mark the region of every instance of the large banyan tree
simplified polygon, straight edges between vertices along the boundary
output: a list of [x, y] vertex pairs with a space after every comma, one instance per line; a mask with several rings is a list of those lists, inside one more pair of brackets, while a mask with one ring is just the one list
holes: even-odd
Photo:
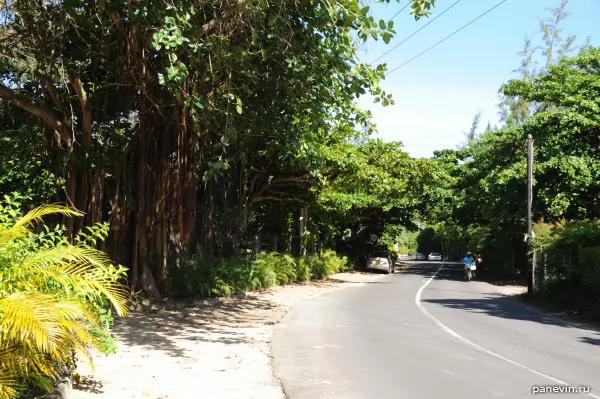
[[[131, 289], [143, 288], [149, 294], [159, 297], [170, 256], [197, 247], [206, 255], [235, 253], [244, 237], [252, 208], [263, 201], [306, 201], [327, 160], [325, 147], [347, 140], [354, 126], [366, 125], [369, 115], [355, 107], [355, 97], [368, 91], [387, 102], [389, 97], [376, 86], [386, 68], [361, 64], [356, 57], [355, 43], [368, 37], [390, 39], [394, 23], [376, 22], [358, 0], [298, 0], [0, 0], [0, 102], [14, 113], [25, 113], [38, 120], [39, 139], [60, 162], [55, 165], [57, 199], [87, 214], [78, 223], [67, 219], [69, 236], [96, 222], [109, 221], [112, 230], [109, 250], [116, 260], [130, 266]], [[414, 14], [424, 14], [432, 1], [413, 1]]]

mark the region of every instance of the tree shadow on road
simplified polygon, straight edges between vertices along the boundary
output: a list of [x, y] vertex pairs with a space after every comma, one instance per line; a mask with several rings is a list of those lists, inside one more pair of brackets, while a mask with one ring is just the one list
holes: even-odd
[[386, 281], [351, 281], [339, 279], [332, 278], [328, 278], [327, 281], [335, 283], [348, 284], [389, 284], [392, 282]]
[[397, 271], [398, 274], [413, 275], [418, 275], [429, 278], [435, 275], [437, 279], [457, 281], [465, 281], [463, 266], [459, 264], [444, 264], [444, 267], [440, 271], [439, 269], [442, 263], [415, 263], [414, 265], [403, 268]]
[[[432, 277], [438, 270], [435, 279], [455, 281], [465, 281], [464, 268], [463, 264], [459, 263], [444, 263], [443, 264], [443, 268], [439, 270], [442, 263], [415, 263], [410, 266], [402, 268], [398, 273], [418, 275], [428, 278]], [[521, 280], [517, 279], [508, 280], [489, 277], [485, 268], [481, 268], [475, 272], [475, 277], [473, 281], [483, 282], [497, 286], [523, 286], [524, 284]]]
[[586, 337], [579, 337], [579, 339], [581, 342], [588, 343], [588, 344], [600, 346], [600, 338]]
[[[571, 328], [581, 327], [553, 317], [547, 316], [532, 308], [506, 297], [490, 296], [477, 299], [461, 299], [457, 298], [437, 299], [423, 299], [421, 302], [440, 305], [454, 309], [458, 309], [475, 313], [482, 313], [492, 316], [515, 320], [521, 320], [562, 327]], [[579, 338], [581, 342], [597, 345], [600, 345], [600, 339], [593, 337], [591, 333], [589, 336], [583, 336]]]

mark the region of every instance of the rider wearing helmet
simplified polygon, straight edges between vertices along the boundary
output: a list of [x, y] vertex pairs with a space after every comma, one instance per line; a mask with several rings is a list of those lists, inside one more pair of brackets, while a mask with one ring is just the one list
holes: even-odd
[[465, 269], [464, 267], [465, 275], [466, 277], [467, 271], [468, 270], [470, 270], [470, 266], [472, 265], [475, 260], [471, 252], [467, 252], [466, 256], [464, 257], [463, 261], [465, 264]]

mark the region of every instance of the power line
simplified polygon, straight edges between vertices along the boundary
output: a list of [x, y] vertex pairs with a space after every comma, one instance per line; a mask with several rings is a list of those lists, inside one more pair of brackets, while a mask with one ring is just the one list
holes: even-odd
[[[417, 147], [438, 148], [444, 148], [465, 146], [466, 143], [439, 144], [435, 144], [422, 142], [405, 142], [401, 139], [397, 140], [392, 140], [401, 142], [403, 146]], [[487, 142], [478, 142], [478, 144], [483, 144], [487, 145], [491, 144], [496, 145], [520, 145], [524, 143], [527, 138], [525, 137], [517, 137], [510, 139], [499, 140], [498, 138], [494, 138]], [[544, 143], [548, 140], [552, 139], [552, 137], [540, 137], [535, 139], [537, 143]]]
[[443, 42], [470, 25], [478, 20], [508, 0], [501, 1], [493, 7], [488, 10], [460, 28], [444, 38], [438, 42], [422, 52], [390, 71], [384, 76], [386, 76], [399, 69], [405, 65], [420, 57], [422, 55], [426, 53]]
[[[407, 1], [409, 2], [397, 12], [387, 21], [387, 25], [389, 25], [389, 21], [390, 22], [409, 6], [411, 3], [411, 1]], [[367, 41], [366, 40], [358, 46], [356, 50], [360, 49]]]
[[372, 62], [376, 62], [407, 41], [418, 33], [445, 13], [452, 8], [462, 0], [458, 0], [450, 6], [422, 27], [403, 40], [399, 43], [383, 54], [380, 57]]
[[388, 23], [394, 19], [397, 16], [412, 3], [411, 2], [410, 0], [409, 2], [388, 20]]

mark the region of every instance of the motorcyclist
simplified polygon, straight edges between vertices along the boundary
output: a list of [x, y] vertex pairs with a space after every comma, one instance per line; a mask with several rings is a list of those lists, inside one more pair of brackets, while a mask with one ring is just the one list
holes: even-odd
[[466, 256], [464, 257], [463, 261], [465, 264], [464, 271], [466, 277], [467, 275], [467, 270], [470, 270], [471, 265], [473, 264], [475, 260], [471, 252], [467, 252]]
[[478, 271], [483, 261], [481, 253], [481, 251], [477, 251], [474, 255], [475, 261], [475, 266], [476, 264]]

